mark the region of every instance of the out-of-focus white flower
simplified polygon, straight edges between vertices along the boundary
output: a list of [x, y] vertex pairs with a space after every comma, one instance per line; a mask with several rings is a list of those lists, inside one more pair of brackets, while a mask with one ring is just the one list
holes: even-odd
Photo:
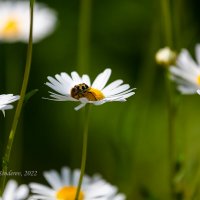
[[[28, 42], [29, 33], [30, 25], [30, 5], [29, 1], [0, 1], [0, 41], [7, 42], [15, 42], [19, 41], [24, 42]], [[50, 34], [54, 31], [57, 19], [56, 14], [54, 10], [50, 9], [43, 4], [36, 3], [34, 8], [33, 39], [34, 43], [39, 41]]]
[[199, 88], [200, 90], [200, 45], [198, 44], [195, 49], [196, 57], [197, 62], [194, 61], [187, 50], [185, 49], [182, 50], [179, 55], [177, 59], [176, 66], [174, 66], [170, 67], [171, 76], [172, 80], [176, 81], [178, 85], [178, 90], [183, 94], [192, 94], [196, 93]]
[[156, 54], [155, 58], [157, 63], [164, 66], [168, 66], [175, 63], [176, 55], [177, 54], [168, 47], [164, 47], [166, 48], [161, 48]]
[[13, 107], [13, 106], [9, 104], [16, 101], [21, 97], [17, 95], [15, 96], [12, 94], [3, 94], [1, 95], [0, 96], [0, 109], [4, 114], [5, 116], [5, 110], [12, 109]]
[[9, 180], [7, 184], [3, 193], [2, 197], [0, 197], [0, 200], [23, 200], [27, 199], [29, 191], [27, 186], [25, 185], [18, 186], [16, 181], [12, 180]]
[[[36, 183], [31, 183], [30, 186], [31, 190], [33, 194], [34, 195], [30, 196], [29, 200], [74, 200], [75, 198], [78, 183], [80, 174], [80, 170], [74, 170], [72, 173], [69, 168], [65, 167], [64, 166], [61, 170], [61, 175], [59, 175], [57, 171], [53, 170], [44, 173], [45, 178], [50, 185], [51, 187]], [[117, 188], [108, 183], [99, 176], [95, 175], [97, 176], [90, 177], [86, 175], [83, 178], [82, 186], [81, 191], [79, 196], [79, 200], [98, 200], [96, 199], [103, 200], [124, 200], [126, 199], [125, 195], [121, 194], [117, 194]]]
[[71, 73], [71, 78], [67, 73], [63, 73], [55, 75], [55, 78], [47, 77], [50, 82], [46, 82], [47, 87], [48, 86], [57, 92], [57, 93], [50, 92], [52, 99], [50, 100], [59, 101], [79, 101], [82, 103], [74, 109], [78, 110], [85, 106], [87, 103], [91, 103], [95, 105], [99, 105], [103, 104], [107, 102], [117, 101], [124, 102], [129, 97], [135, 94], [134, 89], [128, 89], [131, 87], [127, 84], [123, 84], [123, 80], [117, 80], [113, 82], [106, 86], [111, 74], [111, 69], [107, 69], [98, 75], [92, 84], [91, 83], [89, 76], [85, 74], [81, 77], [75, 71]]

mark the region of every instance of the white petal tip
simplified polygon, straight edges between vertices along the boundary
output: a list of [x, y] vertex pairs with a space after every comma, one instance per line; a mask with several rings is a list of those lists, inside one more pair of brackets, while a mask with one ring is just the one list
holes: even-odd
[[77, 106], [73, 109], [75, 109], [77, 111], [84, 107], [85, 105], [86, 104], [81, 104]]
[[5, 118], [5, 110], [2, 110], [3, 115]]

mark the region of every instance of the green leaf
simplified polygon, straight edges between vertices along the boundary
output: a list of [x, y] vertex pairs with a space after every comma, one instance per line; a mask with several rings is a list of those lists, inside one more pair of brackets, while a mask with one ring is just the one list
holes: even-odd
[[32, 96], [33, 96], [40, 90], [36, 89], [33, 89], [35, 90], [32, 90], [26, 94], [25, 98], [24, 99], [24, 104], [26, 104]]

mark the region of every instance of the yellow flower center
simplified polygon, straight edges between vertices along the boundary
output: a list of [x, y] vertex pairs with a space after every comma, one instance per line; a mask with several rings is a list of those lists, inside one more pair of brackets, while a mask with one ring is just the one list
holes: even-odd
[[[74, 200], [75, 198], [77, 188], [75, 187], [69, 186], [71, 187], [64, 186], [66, 187], [61, 188], [57, 193], [56, 196], [56, 200]], [[84, 200], [84, 195], [82, 191], [81, 193], [80, 191], [78, 200]]]
[[98, 101], [104, 99], [105, 97], [104, 95], [100, 90], [89, 87], [84, 83], [77, 85], [75, 85], [71, 90], [71, 96], [76, 99], [79, 100], [81, 98], [86, 98], [90, 101]]
[[197, 80], [197, 84], [200, 85], [200, 75], [198, 75]]
[[5, 37], [10, 37], [17, 36], [19, 32], [19, 24], [16, 19], [12, 18], [8, 19], [3, 28], [4, 29], [2, 29], [0, 34], [4, 36]]
[[83, 95], [90, 101], [98, 101], [104, 99], [105, 97], [101, 91], [97, 89], [92, 88], [88, 88], [90, 89]]

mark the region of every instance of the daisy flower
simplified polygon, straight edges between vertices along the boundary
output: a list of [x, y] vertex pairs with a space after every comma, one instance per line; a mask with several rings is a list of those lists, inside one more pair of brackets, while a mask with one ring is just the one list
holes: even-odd
[[27, 199], [29, 191], [27, 186], [25, 185], [18, 186], [16, 181], [12, 180], [9, 180], [7, 184], [3, 193], [2, 197], [0, 197], [0, 200], [23, 200]]
[[195, 51], [197, 62], [195, 62], [186, 49], [183, 49], [179, 55], [176, 62], [176, 66], [172, 66], [170, 69], [171, 75], [172, 80], [176, 81], [178, 85], [178, 90], [183, 94], [192, 94], [196, 93], [199, 88], [200, 90], [200, 45], [196, 45]]
[[20, 98], [18, 95], [14, 96], [13, 94], [3, 94], [1, 95], [0, 96], [0, 109], [4, 114], [5, 116], [5, 110], [12, 109], [13, 107], [13, 106], [9, 104], [16, 101]]
[[134, 89], [128, 89], [131, 87], [127, 84], [123, 84], [123, 81], [119, 79], [113, 82], [106, 86], [111, 74], [111, 69], [106, 69], [98, 75], [92, 84], [91, 83], [89, 76], [85, 74], [81, 76], [75, 71], [71, 73], [71, 76], [64, 72], [55, 75], [55, 78], [49, 76], [46, 78], [50, 81], [45, 83], [45, 84], [58, 93], [49, 92], [51, 99], [49, 100], [60, 101], [78, 101], [82, 103], [74, 109], [78, 110], [85, 106], [87, 103], [91, 103], [95, 105], [99, 105], [103, 104], [107, 102], [117, 101], [124, 102], [129, 97], [135, 94]]
[[[73, 200], [75, 199], [76, 191], [79, 179], [80, 174], [80, 170], [75, 170], [72, 172], [69, 168], [65, 167], [64, 166], [61, 170], [61, 175], [59, 175], [57, 171], [53, 170], [46, 172], [44, 172], [44, 176], [47, 181], [50, 185], [51, 187], [36, 183], [31, 183], [30, 186], [31, 190], [33, 194], [34, 195], [30, 196], [29, 200]], [[83, 178], [82, 188], [79, 196], [79, 200], [125, 200], [125, 196], [122, 194], [117, 194], [117, 189], [116, 187], [111, 185], [101, 178], [100, 176], [96, 175], [92, 177], [85, 175]]]
[[[9, 0], [11, 1], [0, 1], [0, 41], [9, 42], [15, 42], [19, 41], [24, 42], [28, 42], [29, 33], [30, 25], [30, 8], [29, 10], [30, 5], [29, 1], [13, 1]], [[33, 37], [33, 41], [36, 42], [40, 41], [42, 39], [54, 31], [57, 19], [55, 11], [46, 7], [45, 5], [41, 4], [35, 4], [34, 10]]]

